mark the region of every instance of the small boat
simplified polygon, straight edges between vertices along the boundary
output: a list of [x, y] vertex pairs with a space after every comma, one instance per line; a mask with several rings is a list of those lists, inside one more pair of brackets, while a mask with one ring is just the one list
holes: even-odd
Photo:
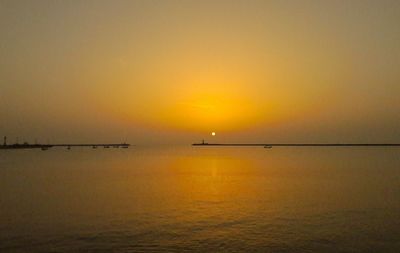
[[270, 145], [265, 145], [264, 148], [271, 149], [273, 147]]

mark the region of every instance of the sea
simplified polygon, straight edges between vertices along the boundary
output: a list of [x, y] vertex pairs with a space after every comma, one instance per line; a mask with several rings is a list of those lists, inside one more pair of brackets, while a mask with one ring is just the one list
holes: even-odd
[[190, 146], [146, 147], [135, 146], [128, 149], [54, 148], [46, 151], [36, 150], [0, 150], [0, 252], [53, 252], [293, 252], [297, 253], [308, 252], [400, 252], [400, 148], [392, 147], [276, 147], [269, 149], [258, 147], [194, 147]]

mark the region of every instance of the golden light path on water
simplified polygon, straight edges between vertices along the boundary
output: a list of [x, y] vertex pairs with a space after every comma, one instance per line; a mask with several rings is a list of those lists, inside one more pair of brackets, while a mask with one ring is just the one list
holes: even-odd
[[68, 252], [101, 250], [119, 252], [134, 251], [173, 251], [178, 252], [189, 250], [200, 252], [262, 252], [266, 251], [297, 252], [299, 248], [312, 252], [336, 252], [338, 245], [345, 252], [398, 252], [398, 239], [400, 234], [399, 167], [398, 150], [382, 148], [277, 148], [270, 149], [250, 148], [136, 147], [129, 149], [55, 149], [44, 152], [32, 150], [10, 153], [0, 153], [0, 243], [0, 251]]

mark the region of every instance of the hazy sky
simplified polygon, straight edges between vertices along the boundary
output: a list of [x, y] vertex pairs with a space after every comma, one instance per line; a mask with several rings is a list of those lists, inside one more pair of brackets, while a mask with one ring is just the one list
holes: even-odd
[[[149, 143], [190, 143], [204, 138], [216, 141], [295, 142], [299, 141], [322, 142], [361, 142], [400, 141], [400, 1], [320, 1], [153, 1], [149, 0], [137, 1], [38, 1], [0, 0], [0, 135], [8, 135], [13, 142], [16, 136], [31, 141], [36, 138], [44, 142], [127, 141], [138, 144]], [[216, 138], [209, 135], [213, 130], [217, 133]]]

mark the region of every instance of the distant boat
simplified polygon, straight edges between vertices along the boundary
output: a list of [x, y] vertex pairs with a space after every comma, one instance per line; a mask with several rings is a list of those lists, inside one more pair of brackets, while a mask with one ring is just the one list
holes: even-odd
[[264, 148], [271, 149], [273, 147], [270, 145], [265, 145]]

